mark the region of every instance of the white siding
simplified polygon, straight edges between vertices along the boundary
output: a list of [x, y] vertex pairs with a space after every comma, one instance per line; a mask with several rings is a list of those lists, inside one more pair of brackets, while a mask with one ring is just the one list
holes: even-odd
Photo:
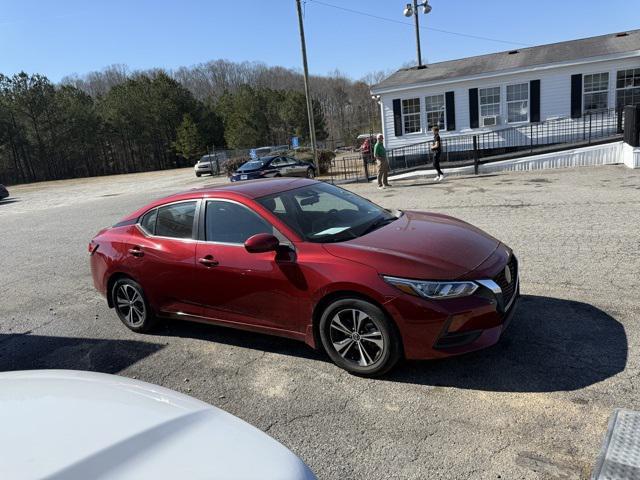
[[[443, 137], [454, 134], [489, 131], [488, 128], [470, 130], [469, 107], [469, 89], [501, 86], [501, 110], [502, 122], [497, 128], [504, 128], [514, 124], [506, 124], [506, 85], [527, 82], [540, 79], [540, 121], [552, 118], [570, 116], [571, 88], [571, 75], [609, 72], [609, 108], [615, 108], [616, 80], [616, 71], [624, 69], [640, 67], [640, 57], [631, 58], [548, 69], [538, 71], [534, 68], [527, 72], [498, 76], [490, 78], [413, 88], [391, 93], [382, 94], [380, 99], [382, 104], [381, 110], [383, 114], [383, 127], [387, 149], [426, 141], [432, 137], [431, 133], [426, 131], [426, 115], [424, 109], [424, 97], [428, 95], [442, 94], [448, 91], [455, 91], [455, 112], [456, 130], [452, 132], [440, 132]], [[394, 134], [393, 111], [392, 99], [403, 99], [420, 97], [422, 106], [422, 131], [397, 137]]]

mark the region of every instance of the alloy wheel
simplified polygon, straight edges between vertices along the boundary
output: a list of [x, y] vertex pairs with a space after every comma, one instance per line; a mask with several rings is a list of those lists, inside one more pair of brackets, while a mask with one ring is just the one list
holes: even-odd
[[123, 283], [118, 288], [116, 292], [116, 307], [121, 315], [122, 319], [131, 327], [136, 328], [144, 324], [146, 317], [146, 309], [144, 300], [140, 291], [132, 285], [127, 283]]
[[367, 367], [375, 363], [381, 356], [385, 350], [384, 338], [378, 325], [368, 314], [358, 309], [344, 309], [337, 312], [330, 321], [329, 334], [330, 340], [336, 352], [347, 361], [362, 367]]

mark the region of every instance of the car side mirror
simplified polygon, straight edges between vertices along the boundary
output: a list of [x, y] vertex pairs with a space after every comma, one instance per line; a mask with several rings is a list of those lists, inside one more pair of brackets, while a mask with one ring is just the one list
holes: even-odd
[[280, 244], [278, 239], [274, 235], [265, 233], [260, 233], [255, 235], [254, 235], [247, 239], [244, 244], [246, 250], [250, 253], [262, 253], [272, 251], [276, 251]]

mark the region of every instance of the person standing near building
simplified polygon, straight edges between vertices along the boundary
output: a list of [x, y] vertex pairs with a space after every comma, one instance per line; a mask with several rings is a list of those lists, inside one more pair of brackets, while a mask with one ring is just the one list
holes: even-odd
[[388, 161], [386, 155], [386, 151], [383, 144], [383, 134], [378, 134], [376, 143], [374, 149], [374, 157], [378, 163], [378, 177], [377, 175], [378, 188], [384, 189], [384, 188], [392, 186], [388, 184], [388, 174], [389, 166]]
[[360, 150], [362, 154], [363, 158], [365, 162], [369, 163], [371, 158], [371, 140], [368, 136], [361, 146]]
[[440, 181], [444, 179], [444, 175], [440, 167], [440, 159], [442, 148], [441, 139], [439, 133], [439, 126], [433, 126], [433, 136], [434, 134], [433, 145], [430, 147], [434, 154], [434, 167], [438, 173], [434, 179], [436, 181]]

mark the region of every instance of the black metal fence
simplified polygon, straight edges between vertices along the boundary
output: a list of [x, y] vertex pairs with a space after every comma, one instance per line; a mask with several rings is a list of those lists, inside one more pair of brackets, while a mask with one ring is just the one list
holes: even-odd
[[[442, 146], [441, 165], [446, 168], [475, 165], [476, 169], [480, 164], [524, 156], [534, 153], [544, 153], [611, 141], [621, 138], [624, 128], [624, 117], [621, 110], [610, 109], [586, 114], [580, 118], [560, 118], [493, 130], [488, 132], [446, 136], [442, 135]], [[387, 155], [391, 173], [399, 173], [424, 168], [433, 163], [432, 140], [387, 150]], [[378, 173], [376, 163], [366, 159], [361, 155], [351, 155], [337, 158], [333, 161], [328, 173], [333, 183], [368, 181]]]

